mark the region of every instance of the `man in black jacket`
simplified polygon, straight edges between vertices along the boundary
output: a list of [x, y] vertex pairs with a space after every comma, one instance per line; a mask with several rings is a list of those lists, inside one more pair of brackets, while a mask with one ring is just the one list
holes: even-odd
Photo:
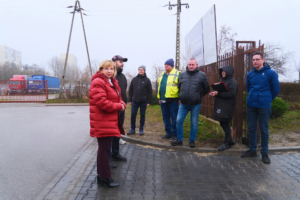
[[130, 135], [135, 134], [136, 120], [137, 110], [138, 112], [139, 106], [140, 108], [140, 123], [139, 134], [142, 135], [144, 134], [143, 129], [143, 127], [145, 123], [145, 114], [146, 108], [150, 106], [152, 99], [152, 85], [150, 79], [147, 77], [145, 72], [146, 68], [144, 65], [143, 65], [138, 68], [138, 75], [131, 80], [129, 91], [129, 104], [132, 105], [131, 112], [131, 128], [127, 135]]
[[179, 99], [181, 103], [179, 109], [176, 122], [177, 126], [177, 140], [171, 143], [172, 146], [182, 146], [183, 138], [183, 124], [188, 112], [191, 112], [191, 126], [189, 144], [190, 147], [193, 148], [195, 147], [195, 142], [198, 126], [198, 121], [202, 100], [203, 96], [209, 92], [209, 85], [207, 77], [205, 73], [199, 71], [198, 66], [196, 59], [192, 58], [188, 61], [188, 65], [185, 73], [184, 71], [180, 77], [179, 86], [178, 86], [180, 90]]
[[[120, 55], [117, 55], [112, 58], [112, 61], [116, 62], [117, 74], [115, 78], [118, 80], [118, 83], [121, 90], [121, 96], [123, 101], [127, 104], [127, 97], [126, 93], [127, 87], [127, 80], [125, 76], [122, 72], [123, 70], [124, 62], [128, 62], [126, 61], [129, 59], [121, 57]], [[119, 146], [120, 138], [118, 137], [114, 137], [112, 140], [111, 152], [111, 156], [114, 160], [119, 161], [127, 161], [127, 158], [120, 155], [119, 152]], [[125, 116], [125, 111], [120, 111], [120, 116], [122, 125], [123, 125]], [[110, 166], [113, 168], [117, 166], [113, 163], [110, 163]]]

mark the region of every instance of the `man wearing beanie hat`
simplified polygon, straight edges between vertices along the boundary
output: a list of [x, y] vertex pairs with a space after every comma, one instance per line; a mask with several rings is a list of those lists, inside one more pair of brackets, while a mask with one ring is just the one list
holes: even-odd
[[157, 97], [161, 106], [162, 113], [165, 126], [166, 135], [162, 137], [162, 139], [166, 139], [167, 138], [171, 140], [169, 141], [175, 141], [177, 136], [176, 121], [179, 105], [179, 90], [178, 85], [181, 72], [175, 69], [174, 66], [174, 60], [172, 59], [168, 59], [165, 63], [165, 71], [159, 76], [158, 80]]
[[145, 114], [146, 108], [150, 106], [152, 101], [152, 85], [150, 80], [146, 75], [145, 70], [146, 72], [146, 67], [142, 64], [138, 69], [138, 75], [132, 79], [129, 89], [129, 104], [132, 105], [131, 110], [131, 128], [127, 135], [130, 135], [135, 134], [136, 122], [136, 117], [139, 107], [140, 109], [140, 121], [139, 134], [142, 135], [144, 134], [143, 128], [145, 123]]

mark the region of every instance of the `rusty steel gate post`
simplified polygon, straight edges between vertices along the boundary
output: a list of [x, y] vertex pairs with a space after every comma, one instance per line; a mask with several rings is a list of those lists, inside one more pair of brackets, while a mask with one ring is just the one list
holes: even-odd
[[48, 80], [46, 80], [46, 101], [48, 98]]
[[243, 131], [243, 95], [244, 75], [244, 49], [241, 49], [237, 48], [236, 51], [236, 55], [233, 63], [235, 72], [234, 75], [236, 80], [238, 84], [238, 92], [237, 96], [236, 109], [234, 115], [234, 119], [233, 121], [234, 125], [233, 127], [235, 131], [235, 139], [238, 143], [242, 141]]

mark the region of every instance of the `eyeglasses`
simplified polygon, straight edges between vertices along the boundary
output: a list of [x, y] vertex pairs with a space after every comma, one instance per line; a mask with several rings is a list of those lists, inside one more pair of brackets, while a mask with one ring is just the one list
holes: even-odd
[[260, 61], [262, 59], [253, 59], [253, 61]]

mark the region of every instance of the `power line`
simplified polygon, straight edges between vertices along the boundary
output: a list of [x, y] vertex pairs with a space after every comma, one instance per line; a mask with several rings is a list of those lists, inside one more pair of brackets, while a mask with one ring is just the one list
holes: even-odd
[[[97, 14], [91, 14], [87, 15], [90, 17], [97, 16], [104, 16], [102, 17], [110, 16], [114, 16], [119, 15], [117, 16], [134, 17], [162, 17], [175, 16], [172, 14], [163, 14], [159, 15], [147, 14], [137, 14], [133, 13], [132, 15], [125, 14], [121, 14], [120, 13], [116, 14]], [[63, 14], [63, 15], [70, 14], [69, 12], [56, 12], [34, 11], [32, 12], [28, 11], [3, 11], [5, 12], [1, 12], [0, 15], [5, 13], [5, 15], [10, 14], [24, 14], [22, 13], [31, 14], [41, 14], [46, 15], [46, 14], [50, 15]]]

